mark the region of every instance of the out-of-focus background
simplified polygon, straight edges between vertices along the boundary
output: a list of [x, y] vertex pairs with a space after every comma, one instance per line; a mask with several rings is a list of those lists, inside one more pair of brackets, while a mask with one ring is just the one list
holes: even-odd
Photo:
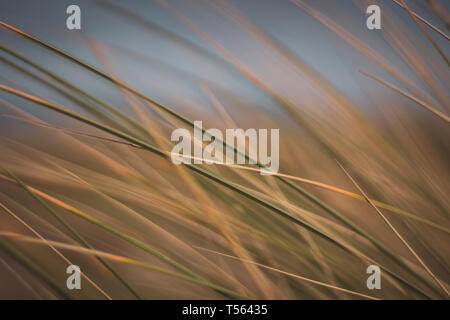
[[[449, 280], [449, 121], [449, 1], [430, 0], [402, 1], [329, 0], [151, 1], [0, 1], [0, 167], [0, 299], [52, 299], [56, 298], [113, 299], [207, 299], [242, 298], [293, 299], [448, 299]], [[255, 170], [217, 165], [176, 166], [162, 156], [172, 148], [170, 134], [176, 127], [191, 129], [193, 120], [202, 120], [204, 128], [280, 128], [280, 175], [262, 176]], [[82, 290], [66, 289], [66, 268], [73, 263], [83, 271]], [[73, 3], [81, 7], [81, 30], [66, 29], [66, 8]], [[382, 273], [382, 288], [374, 291], [366, 287], [368, 265], [378, 265]], [[373, 3], [381, 7], [381, 30], [368, 30], [366, 8]], [[50, 109], [50, 102], [100, 124], [96, 127]], [[163, 153], [153, 152], [149, 146], [157, 147]], [[374, 201], [364, 201], [365, 194]]]

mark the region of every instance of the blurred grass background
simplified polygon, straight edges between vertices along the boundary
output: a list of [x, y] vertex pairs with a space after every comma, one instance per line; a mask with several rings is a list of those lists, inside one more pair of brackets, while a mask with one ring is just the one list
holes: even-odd
[[[70, 31], [65, 28], [65, 9], [71, 1], [1, 1], [0, 6], [0, 145], [0, 298], [5, 299], [213, 299], [236, 298], [294, 299], [447, 299], [449, 284], [449, 192], [448, 61], [448, 1], [408, 1], [405, 9], [401, 1], [129, 1], [81, 1], [82, 31]], [[174, 166], [167, 154], [172, 148], [170, 133], [181, 126], [191, 131], [193, 120], [202, 120], [204, 128], [280, 128], [280, 176], [263, 176], [251, 169], [214, 165]], [[365, 7], [376, 2], [382, 9], [382, 30], [372, 32], [365, 27]], [[82, 291], [66, 290], [66, 266], [78, 264], [83, 272]], [[366, 267], [374, 263], [382, 268], [382, 290], [366, 289]], [[414, 22], [411, 12], [431, 23], [434, 30], [418, 20], [425, 32]], [[375, 201], [366, 202], [361, 190]]]

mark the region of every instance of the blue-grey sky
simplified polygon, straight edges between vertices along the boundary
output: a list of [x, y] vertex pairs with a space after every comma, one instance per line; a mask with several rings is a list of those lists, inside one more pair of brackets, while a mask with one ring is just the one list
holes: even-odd
[[[224, 55], [155, 1], [107, 1], [126, 10], [129, 14], [123, 14], [97, 1], [47, 0], [34, 1], [18, 0], [0, 0], [0, 19], [104, 70], [112, 71], [131, 84], [163, 102], [177, 104], [170, 96], [178, 96], [204, 103], [206, 99], [200, 88], [203, 82], [209, 82], [264, 108], [271, 108], [275, 103], [241, 75], [223, 61]], [[288, 0], [237, 0], [227, 2], [241, 12], [254, 24], [269, 34], [358, 105], [366, 105], [365, 91], [370, 81], [357, 72], [361, 69], [389, 78], [382, 69], [298, 7]], [[288, 62], [277, 55], [205, 0], [167, 0], [169, 4], [224, 48], [276, 91], [297, 101], [315, 102], [316, 98], [304, 81], [304, 76], [292, 70]], [[306, 3], [331, 19], [367, 44], [414, 81], [414, 75], [407, 65], [382, 37], [380, 31], [367, 30], [365, 22], [367, 17], [355, 4], [363, 4], [364, 0], [307, 0]], [[82, 87], [113, 99], [110, 85], [104, 83], [57, 56], [23, 38], [0, 29], [0, 42], [4, 43], [51, 70], [75, 82]], [[0, 63], [1, 72], [0, 81], [20, 84], [22, 89], [29, 88], [37, 93], [44, 89]], [[427, 41], [405, 12], [390, 1], [376, 1], [398, 18], [427, 46]], [[81, 7], [82, 30], [67, 30], [66, 25], [66, 7], [72, 3]], [[409, 1], [412, 8], [444, 30], [444, 26], [431, 11], [424, 10], [419, 1]], [[203, 53], [168, 36], [165, 30], [203, 49]], [[431, 34], [448, 53], [449, 43], [435, 34]], [[443, 7], [448, 9], [450, 1], [438, 1]], [[382, 95], [386, 88], [374, 86]], [[109, 58], [100, 62], [99, 51], [101, 56]], [[156, 32], [161, 27], [165, 32]]]

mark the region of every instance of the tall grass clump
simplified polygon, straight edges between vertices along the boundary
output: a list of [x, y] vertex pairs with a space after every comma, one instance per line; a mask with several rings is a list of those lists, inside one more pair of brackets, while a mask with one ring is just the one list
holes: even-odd
[[[298, 52], [296, 45], [285, 42], [228, 1], [200, 2], [183, 11], [183, 5], [157, 0], [151, 5], [184, 31], [179, 32], [108, 1], [94, 1], [91, 9], [105, 12], [149, 41], [168, 43], [194, 62], [173, 61], [140, 52], [140, 48], [83, 34], [82, 56], [44, 39], [36, 33], [0, 20], [0, 66], [6, 72], [0, 75], [0, 279], [7, 285], [0, 287], [0, 299], [72, 299], [449, 299], [449, 163], [448, 30], [442, 28], [438, 13], [412, 7], [405, 0], [379, 4], [383, 11], [383, 28], [374, 35], [349, 29], [352, 16], [344, 10], [334, 12], [301, 0], [286, 1], [284, 8], [313, 26], [350, 60], [345, 78], [365, 99], [355, 98]], [[174, 165], [171, 161], [171, 132], [177, 128], [194, 129], [194, 120], [202, 120], [207, 128], [280, 128], [280, 171], [272, 175], [259, 175], [262, 165], [190, 164]], [[228, 43], [204, 26], [210, 19], [197, 18], [203, 14], [235, 32], [236, 43]], [[73, 291], [66, 289], [66, 267], [73, 264], [81, 267], [83, 290]], [[366, 285], [368, 265], [378, 265], [382, 273], [382, 290], [369, 290]], [[368, 1], [354, 1], [351, 10], [364, 16]], [[222, 146], [240, 152], [224, 140]], [[139, 69], [153, 71], [141, 77]], [[179, 89], [180, 82], [189, 90]]]

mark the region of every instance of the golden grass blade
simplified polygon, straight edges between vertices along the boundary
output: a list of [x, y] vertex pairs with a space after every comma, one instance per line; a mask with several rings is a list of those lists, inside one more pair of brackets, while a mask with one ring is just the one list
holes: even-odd
[[[0, 207], [11, 216], [18, 221], [29, 230], [48, 245], [59, 257], [69, 265], [70, 265], [74, 264], [59, 251], [53, 246], [41, 235], [33, 228], [23, 220], [15, 214], [1, 202], [0, 203]], [[82, 277], [84, 278], [95, 288], [108, 300], [112, 300], [112, 298], [92, 280], [88, 277], [85, 273], [81, 272]]]
[[60, 296], [65, 299], [72, 299], [72, 297], [66, 293], [67, 292], [63, 289], [39, 267], [27, 257], [19, 251], [11, 244], [0, 235], [0, 249], [5, 252], [20, 263], [27, 269], [34, 274], [51, 288]]
[[449, 117], [438, 110], [419, 99], [391, 84], [386, 81], [379, 78], [362, 70], [359, 70], [359, 72], [371, 78], [388, 87], [404, 96], [420, 105], [429, 111], [433, 113], [448, 123], [450, 122], [450, 117]]
[[401, 0], [404, 8], [412, 18], [413, 20], [424, 34], [433, 46], [438, 52], [441, 57], [442, 57], [449, 67], [450, 67], [450, 62], [443, 51], [442, 50], [439, 46], [429, 34], [423, 26], [418, 22], [416, 17], [411, 11], [404, 0]]
[[[47, 241], [52, 245], [59, 248], [92, 255], [114, 261], [157, 272], [176, 278], [201, 285], [227, 294], [231, 296], [236, 296], [236, 292], [228, 289], [197, 278], [193, 278], [183, 274], [174, 272], [126, 257], [101, 251], [99, 250], [91, 249], [55, 241]], [[40, 239], [33, 238], [12, 232], [0, 232], [0, 247], [2, 242], [1, 236], [8, 237], [22, 241], [39, 244], [46, 244]], [[251, 299], [250, 297], [243, 295], [237, 295], [241, 299]]]
[[450, 297], [449, 293], [447, 289], [428, 267], [420, 257], [396, 229], [384, 215], [373, 203], [359, 185], [341, 164], [337, 162], [338, 164], [350, 180], [360, 192], [368, 203], [372, 206], [388, 226], [401, 241], [413, 255], [423, 267], [430, 275], [442, 289], [446, 294], [446, 295]]
[[444, 8], [438, 3], [434, 0], [425, 0], [427, 3], [431, 8], [438, 16], [444, 24], [448, 30], [449, 28], [450, 30], [450, 15], [445, 8]]
[[[367, 299], [372, 300], [381, 300], [381, 299], [350, 290], [339, 287], [322, 282], [288, 272], [275, 268], [256, 262], [252, 260], [246, 260], [245, 262], [250, 263], [257, 265], [262, 268], [269, 270], [295, 278], [321, 286], [340, 291]], [[203, 251], [215, 254], [244, 262], [241, 258], [226, 254], [212, 250], [200, 247], [194, 246], [196, 248]]]
[[[414, 15], [413, 16], [421, 21], [432, 29], [446, 39], [450, 41], [450, 37], [445, 34], [444, 32], [439, 29], [422, 17], [416, 13], [410, 10], [409, 9], [410, 14]], [[397, 0], [391, 0], [399, 6], [407, 10], [407, 6], [406, 8], [405, 5], [401, 3]]]

